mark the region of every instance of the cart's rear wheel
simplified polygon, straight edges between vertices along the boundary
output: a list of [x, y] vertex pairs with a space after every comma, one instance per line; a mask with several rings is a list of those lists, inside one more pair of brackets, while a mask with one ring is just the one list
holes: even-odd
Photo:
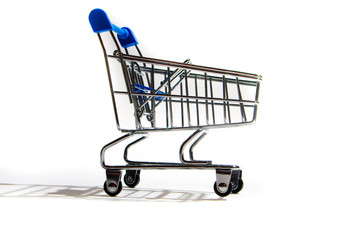
[[113, 196], [113, 197], [117, 195], [121, 192], [122, 188], [122, 183], [120, 180], [118, 184], [112, 182], [108, 184], [107, 185], [107, 181], [105, 181], [103, 186], [104, 190], [109, 196]]
[[131, 188], [133, 188], [139, 184], [140, 180], [140, 170], [127, 170], [125, 175], [124, 177], [124, 181], [127, 186]]
[[237, 184], [235, 188], [233, 188], [232, 193], [235, 194], [239, 193], [242, 189], [243, 187], [243, 180], [239, 177]]
[[[232, 192], [233, 188], [231, 183], [228, 184], [222, 183], [219, 184], [220, 188], [220, 191], [217, 185], [217, 182], [215, 182], [214, 185], [214, 190], [217, 195], [221, 197], [223, 197], [227, 196]], [[227, 190], [222, 190], [227, 187], [224, 185], [228, 185], [227, 188]]]

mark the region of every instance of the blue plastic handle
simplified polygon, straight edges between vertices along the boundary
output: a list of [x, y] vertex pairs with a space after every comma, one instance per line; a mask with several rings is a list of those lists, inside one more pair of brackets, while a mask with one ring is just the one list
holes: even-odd
[[130, 47], [138, 44], [138, 42], [130, 28], [125, 27], [121, 28], [111, 23], [105, 11], [101, 9], [97, 8], [92, 10], [89, 15], [89, 21], [92, 28], [93, 32], [98, 33], [100, 33], [108, 31], [113, 31], [118, 34], [117, 35], [119, 41], [122, 47], [127, 48], [125, 47]]

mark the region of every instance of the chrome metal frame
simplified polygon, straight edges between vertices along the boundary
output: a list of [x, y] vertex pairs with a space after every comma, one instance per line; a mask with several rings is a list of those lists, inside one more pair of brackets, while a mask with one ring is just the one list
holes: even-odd
[[[244, 72], [194, 65], [187, 59], [182, 63], [152, 58], [143, 57], [139, 47], [135, 46], [139, 56], [129, 55], [128, 49], [123, 53], [113, 31], [109, 32], [115, 48], [114, 54], [108, 54], [103, 40], [100, 33], [97, 33], [104, 55], [116, 123], [118, 130], [126, 134], [105, 145], [102, 149], [100, 155], [101, 166], [107, 171], [107, 186], [120, 180], [122, 170], [161, 169], [216, 169], [217, 189], [221, 194], [227, 191], [230, 183], [235, 181], [241, 174], [240, 166], [214, 164], [208, 160], [194, 160], [193, 148], [206, 136], [206, 129], [218, 127], [231, 127], [254, 123], [256, 119], [260, 85], [263, 76]], [[128, 151], [130, 147], [145, 139], [150, 132], [155, 131], [186, 130], [195, 130], [181, 145], [179, 153], [180, 163], [168, 162], [141, 162], [128, 159]], [[118, 113], [116, 95], [128, 95], [129, 103], [133, 105], [134, 110], [135, 128], [122, 128], [120, 124], [121, 117]], [[124, 160], [127, 165], [108, 165], [105, 161], [105, 154], [108, 149], [129, 138], [135, 139], [124, 148]], [[126, 90], [115, 90], [109, 64], [110, 59], [115, 59], [120, 63], [125, 83]], [[253, 99], [243, 99], [242, 87], [248, 87], [254, 90]], [[165, 109], [165, 118], [159, 119], [157, 107], [162, 105]], [[221, 85], [222, 96], [215, 95], [214, 84]], [[236, 108], [240, 111], [240, 119], [235, 120], [231, 112]], [[187, 145], [192, 142], [189, 148], [189, 160], [185, 159], [184, 152]], [[230, 96], [230, 89], [235, 89], [237, 94], [236, 98]], [[141, 91], [135, 89], [136, 84], [148, 90]], [[218, 122], [219, 114], [215, 109], [220, 107], [222, 116]], [[151, 126], [143, 126], [143, 121], [149, 121]], [[247, 109], [253, 110], [249, 118]], [[175, 118], [181, 119], [176, 125]], [[200, 111], [200, 108], [205, 108], [205, 111]], [[199, 90], [203, 90], [201, 95]], [[180, 114], [176, 114], [179, 110]]]

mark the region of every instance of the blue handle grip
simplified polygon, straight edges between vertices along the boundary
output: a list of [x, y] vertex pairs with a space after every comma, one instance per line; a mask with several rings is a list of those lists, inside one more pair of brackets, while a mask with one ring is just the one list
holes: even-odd
[[93, 32], [98, 33], [100, 33], [108, 31], [113, 31], [117, 33], [118, 39], [122, 47], [130, 47], [138, 44], [138, 42], [130, 28], [125, 27], [121, 28], [111, 23], [106, 13], [101, 9], [97, 8], [92, 10], [89, 15], [89, 21], [92, 28]]

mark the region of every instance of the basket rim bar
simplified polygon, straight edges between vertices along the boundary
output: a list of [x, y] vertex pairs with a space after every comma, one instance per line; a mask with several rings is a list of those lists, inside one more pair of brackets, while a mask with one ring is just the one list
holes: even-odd
[[[153, 64], [163, 65], [186, 69], [191, 70], [197, 70], [206, 72], [210, 72], [214, 73], [231, 75], [241, 77], [253, 79], [260, 81], [262, 80], [262, 76], [257, 74], [250, 73], [238, 71], [224, 69], [209, 67], [198, 65], [182, 63], [174, 61], [164, 60], [155, 58], [141, 57], [132, 55], [122, 54], [122, 60], [138, 61], [146, 63]], [[112, 55], [108, 55], [108, 57], [121, 59], [121, 57], [119, 56]]]

